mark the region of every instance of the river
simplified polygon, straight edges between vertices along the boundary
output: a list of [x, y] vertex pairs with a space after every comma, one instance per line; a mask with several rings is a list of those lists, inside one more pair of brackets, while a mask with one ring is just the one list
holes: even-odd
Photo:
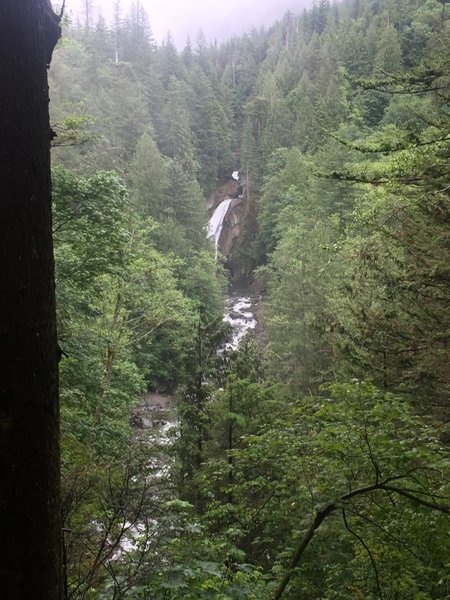
[[[134, 442], [143, 447], [152, 447], [152, 457], [149, 465], [152, 471], [152, 478], [161, 479], [169, 477], [171, 460], [164, 448], [171, 444], [177, 435], [178, 422], [176, 415], [174, 398], [169, 395], [161, 394], [157, 392], [146, 393], [133, 411], [132, 421]], [[231, 327], [231, 333], [228, 339], [218, 352], [235, 351], [248, 332], [254, 330], [257, 324], [253, 311], [255, 300], [247, 295], [240, 295], [232, 292], [227, 299], [223, 318]], [[128, 523], [114, 559], [118, 559], [125, 554], [135, 551], [141, 543], [146, 531], [144, 525], [138, 521], [132, 523]], [[216, 208], [209, 222], [207, 236], [215, 241], [217, 258], [220, 235], [232, 198], [225, 198]], [[233, 174], [234, 179], [238, 180], [239, 175], [236, 170]], [[151, 537], [147, 537], [147, 543], [151, 544]]]

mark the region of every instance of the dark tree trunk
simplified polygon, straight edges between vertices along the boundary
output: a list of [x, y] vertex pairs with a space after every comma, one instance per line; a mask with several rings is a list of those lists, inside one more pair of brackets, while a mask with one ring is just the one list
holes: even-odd
[[54, 272], [51, 229], [50, 168], [50, 136], [48, 106], [47, 68], [53, 48], [60, 34], [58, 19], [51, 10], [49, 0], [0, 0], [0, 246], [1, 283], [0, 300], [0, 596], [9, 600], [59, 600], [63, 597], [59, 476], [59, 433], [56, 320], [55, 313]]

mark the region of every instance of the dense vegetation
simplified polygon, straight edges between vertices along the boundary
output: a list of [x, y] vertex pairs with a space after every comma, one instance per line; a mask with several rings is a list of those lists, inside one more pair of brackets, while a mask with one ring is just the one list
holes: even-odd
[[[448, 56], [449, 19], [445, 0], [347, 0], [341, 3], [317, 0], [301, 15], [289, 13], [269, 30], [256, 30], [219, 46], [209, 45], [201, 33], [178, 54], [169, 35], [160, 47], [153, 42], [148, 18], [138, 3], [123, 19], [117, 2], [114, 22], [68, 24], [51, 68], [54, 150], [54, 220], [61, 369], [64, 523], [69, 598], [253, 599], [450, 599], [448, 518], [450, 349], [449, 61]], [[250, 284], [264, 296], [261, 320], [264, 342], [246, 341], [237, 353], [216, 354], [226, 332], [221, 320], [227, 276], [205, 234], [206, 198], [238, 168], [245, 172], [250, 193], [239, 245], [229, 266], [235, 279], [251, 272]], [[130, 430], [131, 412], [145, 389], [177, 389], [179, 426], [170, 445], [136, 441]]]

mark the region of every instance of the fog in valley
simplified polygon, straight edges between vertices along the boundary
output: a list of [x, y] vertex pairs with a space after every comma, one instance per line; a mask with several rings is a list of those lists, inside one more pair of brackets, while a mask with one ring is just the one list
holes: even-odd
[[[239, 35], [254, 27], [270, 26], [288, 10], [300, 13], [304, 7], [308, 7], [312, 4], [312, 0], [230, 0], [226, 2], [206, 0], [192, 0], [188, 2], [184, 0], [140, 0], [140, 4], [147, 12], [155, 40], [160, 43], [169, 30], [177, 47], [182, 49], [189, 35], [192, 40], [201, 29], [208, 40], [223, 41], [235, 35]], [[91, 3], [94, 16], [101, 14], [108, 21], [112, 18], [113, 12], [114, 0], [95, 0]], [[66, 5], [67, 12], [76, 23], [77, 18], [83, 19], [85, 10], [85, 0], [67, 0]], [[121, 0], [121, 12], [124, 17], [131, 4], [130, 0]]]

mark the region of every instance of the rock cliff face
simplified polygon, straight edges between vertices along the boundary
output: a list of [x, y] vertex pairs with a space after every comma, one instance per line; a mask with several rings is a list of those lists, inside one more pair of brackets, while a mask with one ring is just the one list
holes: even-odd
[[233, 250], [240, 235], [241, 231], [241, 215], [243, 202], [243, 198], [234, 198], [230, 204], [223, 223], [223, 228], [218, 243], [219, 252], [224, 256], [228, 258], [232, 257]]
[[210, 216], [212, 215], [214, 211], [220, 203], [224, 200], [228, 198], [234, 198], [239, 195], [238, 190], [240, 185], [238, 181], [234, 180], [229, 180], [217, 189], [209, 198], [207, 202], [208, 211]]

